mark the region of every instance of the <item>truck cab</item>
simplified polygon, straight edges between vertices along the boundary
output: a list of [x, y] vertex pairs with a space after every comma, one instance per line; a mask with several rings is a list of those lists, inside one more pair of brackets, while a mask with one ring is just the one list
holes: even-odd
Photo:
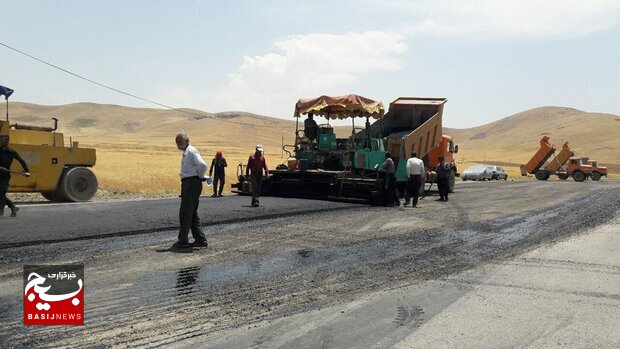
[[608, 171], [606, 166], [599, 166], [598, 162], [597, 160], [589, 159], [586, 163], [592, 167], [592, 172], [591, 179], [594, 181], [598, 181], [603, 176], [607, 176]]
[[567, 166], [567, 171], [570, 176], [577, 182], [582, 182], [589, 177], [591, 177], [593, 171], [591, 170], [593, 169], [591, 165], [587, 164], [588, 158], [570, 157]]

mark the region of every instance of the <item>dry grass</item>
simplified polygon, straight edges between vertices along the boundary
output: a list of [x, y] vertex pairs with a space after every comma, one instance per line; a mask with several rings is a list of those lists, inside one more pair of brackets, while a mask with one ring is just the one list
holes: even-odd
[[[139, 143], [141, 144], [122, 143], [111, 146], [107, 143], [91, 145], [96, 148], [98, 159], [95, 171], [102, 189], [120, 192], [133, 192], [147, 194], [161, 193], [166, 194], [177, 193], [180, 188], [179, 175], [178, 175], [181, 159], [181, 152], [176, 149], [172, 142], [167, 148], [157, 144]], [[246, 149], [221, 147], [228, 164], [226, 179], [225, 191], [230, 191], [230, 184], [237, 182], [237, 168], [240, 161], [245, 164], [252, 149]], [[274, 168], [278, 164], [283, 162], [279, 155], [267, 152], [266, 155], [269, 167]], [[209, 166], [213, 157], [203, 149], [210, 149], [203, 144], [198, 143], [194, 144]]]
[[[238, 161], [246, 162], [258, 142], [265, 147], [268, 165], [272, 168], [286, 159], [280, 151], [282, 141], [289, 144], [293, 141], [295, 126], [294, 119], [287, 120], [271, 118], [242, 112], [230, 112], [214, 114], [197, 111], [192, 112], [209, 117], [196, 117], [175, 111], [82, 103], [59, 106], [44, 106], [22, 103], [11, 103], [11, 117], [14, 122], [38, 125], [51, 125], [49, 120], [52, 116], [59, 117], [61, 130], [65, 135], [67, 144], [70, 136], [80, 141], [80, 146], [97, 148], [98, 161], [95, 170], [102, 189], [115, 192], [127, 192], [149, 194], [173, 194], [179, 191], [179, 172], [181, 154], [175, 147], [174, 136], [179, 129], [185, 129], [189, 134], [193, 145], [197, 147], [209, 165], [216, 150], [222, 150], [228, 162], [226, 190], [236, 181]], [[546, 107], [526, 111], [484, 126], [468, 129], [446, 129], [445, 133], [453, 136], [460, 149], [457, 158], [460, 172], [477, 163], [496, 164], [505, 168], [513, 180], [532, 180], [534, 177], [521, 177], [518, 165], [528, 160], [536, 150], [542, 133], [550, 134], [552, 142], [558, 147], [567, 139], [578, 155], [588, 155], [609, 167], [612, 178], [620, 178], [620, 118], [612, 115], [587, 113], [567, 108]], [[337, 132], [350, 132], [350, 128], [344, 127]]]

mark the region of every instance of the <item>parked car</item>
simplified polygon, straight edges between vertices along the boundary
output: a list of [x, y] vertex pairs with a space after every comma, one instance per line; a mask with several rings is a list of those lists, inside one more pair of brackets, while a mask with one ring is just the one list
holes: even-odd
[[475, 165], [477, 166], [472, 166], [467, 169], [462, 173], [460, 177], [463, 181], [472, 180], [492, 180], [492, 173], [486, 166], [480, 165]]
[[491, 179], [500, 180], [500, 179], [507, 180], [508, 175], [501, 166], [487, 166], [487, 169], [491, 171]]

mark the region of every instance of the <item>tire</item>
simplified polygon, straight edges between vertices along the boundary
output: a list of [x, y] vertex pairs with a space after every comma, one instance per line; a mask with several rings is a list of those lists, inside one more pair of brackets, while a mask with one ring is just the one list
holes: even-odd
[[404, 182], [397, 182], [397, 188], [398, 198], [402, 198], [405, 197], [405, 193], [407, 189], [407, 183], [406, 181]]
[[506, 181], [508, 177], [507, 174], [503, 179]]
[[586, 175], [581, 171], [575, 171], [574, 173], [573, 171], [572, 178], [577, 182], [581, 182], [585, 181], [586, 177]]
[[543, 170], [540, 170], [536, 172], [535, 176], [537, 180], [546, 180], [549, 178], [549, 174], [547, 171]]
[[450, 174], [448, 180], [448, 191], [449, 193], [453, 193], [454, 191], [456, 174], [454, 169], [453, 168], [450, 172]]
[[56, 192], [42, 192], [41, 195], [46, 199], [53, 202], [62, 202], [66, 201], [66, 199], [58, 193]]
[[557, 175], [560, 180], [567, 180], [569, 177], [568, 173], [558, 173]]
[[90, 200], [95, 195], [98, 188], [98, 182], [96, 176], [89, 168], [83, 167], [75, 167], [73, 168], [65, 169], [59, 185], [58, 191], [67, 201], [74, 202], [81, 202]]
[[601, 174], [598, 172], [592, 172], [591, 177], [592, 180], [595, 181], [599, 181], [601, 178]]

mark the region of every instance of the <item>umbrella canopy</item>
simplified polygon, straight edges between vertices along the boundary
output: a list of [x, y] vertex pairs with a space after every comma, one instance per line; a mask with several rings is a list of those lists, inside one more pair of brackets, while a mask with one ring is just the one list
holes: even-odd
[[298, 117], [303, 114], [311, 113], [325, 117], [329, 119], [342, 119], [356, 117], [370, 117], [378, 120], [384, 116], [384, 108], [381, 101], [374, 100], [353, 94], [340, 96], [322, 96], [311, 99], [301, 99], [296, 103], [294, 116]]
[[11, 89], [0, 85], [0, 96], [4, 95], [5, 96], [5, 100], [8, 100], [9, 96], [15, 91]]

